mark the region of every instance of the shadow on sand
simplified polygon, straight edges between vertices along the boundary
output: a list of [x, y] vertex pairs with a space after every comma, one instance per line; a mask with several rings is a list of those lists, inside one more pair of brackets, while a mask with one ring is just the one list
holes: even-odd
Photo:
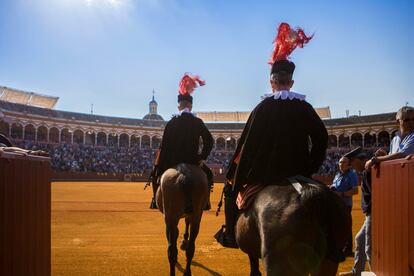
[[[223, 275], [219, 273], [214, 271], [207, 267], [202, 264], [195, 261], [192, 261], [192, 266], [201, 268], [208, 272], [209, 273], [214, 276], [220, 276]], [[184, 267], [179, 263], [177, 261], [176, 268], [182, 273], [186, 272], [185, 271]]]

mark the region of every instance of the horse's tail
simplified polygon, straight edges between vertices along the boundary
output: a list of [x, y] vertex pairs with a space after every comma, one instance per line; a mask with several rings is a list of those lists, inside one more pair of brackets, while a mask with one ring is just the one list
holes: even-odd
[[176, 166], [176, 170], [180, 173], [177, 179], [177, 183], [178, 183], [180, 188], [183, 190], [185, 198], [185, 205], [184, 212], [187, 213], [192, 213], [193, 211], [192, 194], [192, 190], [193, 182], [190, 176], [191, 174], [190, 170], [186, 164], [182, 163]]
[[342, 251], [342, 247], [338, 245], [342, 242], [338, 240], [338, 229], [342, 227], [339, 231], [344, 231], [348, 227], [350, 222], [349, 217], [349, 213], [346, 209], [344, 204], [341, 199], [336, 196], [326, 185], [322, 183], [318, 184], [314, 183], [310, 183], [303, 186], [301, 197], [301, 202], [306, 211], [312, 216], [319, 225], [321, 230], [325, 233], [326, 241], [326, 256], [330, 259], [338, 263], [344, 261], [345, 258]]

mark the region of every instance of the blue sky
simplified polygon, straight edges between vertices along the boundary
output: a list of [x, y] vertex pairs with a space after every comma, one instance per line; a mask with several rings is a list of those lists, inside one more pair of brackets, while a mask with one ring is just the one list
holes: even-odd
[[88, 113], [93, 102], [95, 114], [140, 118], [148, 112], [148, 103], [155, 88], [160, 114], [167, 119], [176, 111], [176, 99], [179, 81], [184, 72], [199, 74], [208, 83], [194, 92], [194, 111], [250, 111], [260, 100], [260, 96], [270, 91], [268, 60], [278, 24], [283, 21], [304, 28], [307, 33], [315, 33], [314, 37], [304, 49], [297, 49], [291, 56], [296, 65], [294, 90], [307, 95], [307, 100], [315, 107], [330, 106], [333, 117], [344, 117], [347, 109], [353, 114], [360, 112], [364, 115], [395, 111], [407, 102], [414, 106], [414, 16], [414, 1], [353, 1], [303, 1], [135, 0], [1, 0], [0, 5], [0, 85], [61, 97], [56, 109]]

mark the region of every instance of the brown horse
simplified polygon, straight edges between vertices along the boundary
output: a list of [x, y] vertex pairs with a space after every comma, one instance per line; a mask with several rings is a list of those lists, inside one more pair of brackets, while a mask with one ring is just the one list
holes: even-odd
[[251, 275], [261, 275], [259, 268], [259, 258], [262, 258], [264, 269], [267, 275], [287, 275], [291, 276], [308, 275], [335, 276], [340, 262], [344, 260], [342, 250], [346, 242], [351, 226], [350, 214], [342, 200], [323, 184], [307, 183], [300, 188], [292, 186], [290, 182], [286, 181], [285, 185], [268, 186], [259, 192], [254, 201], [248, 208], [242, 212], [238, 219], [236, 227], [236, 240], [241, 250], [249, 255], [251, 270]]
[[[158, 190], [156, 195], [156, 199], [159, 210], [165, 215], [166, 232], [168, 243], [168, 255], [170, 266], [170, 275], [175, 275], [175, 268], [177, 261], [178, 250], [177, 249], [177, 241], [179, 233], [178, 228], [178, 223], [181, 218], [185, 218], [185, 228], [184, 239], [181, 245], [181, 249], [186, 251], [187, 264], [184, 275], [191, 275], [191, 262], [194, 255], [196, 238], [199, 232], [199, 228], [204, 208], [207, 202], [209, 192], [208, 183], [206, 175], [200, 167], [188, 164], [178, 164], [175, 168], [169, 169], [163, 173]], [[190, 207], [192, 210], [186, 210]]]

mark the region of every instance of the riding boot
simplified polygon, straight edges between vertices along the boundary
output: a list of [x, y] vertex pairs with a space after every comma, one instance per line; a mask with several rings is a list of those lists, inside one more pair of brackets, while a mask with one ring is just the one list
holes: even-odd
[[236, 201], [237, 194], [232, 191], [232, 185], [226, 184], [224, 188], [225, 202], [224, 201], [225, 207], [225, 223], [219, 231], [214, 236], [219, 243], [225, 247], [234, 248], [238, 248], [235, 236], [235, 227], [238, 217], [238, 209]]
[[158, 209], [158, 206], [157, 206], [155, 198], [156, 198], [156, 193], [159, 186], [159, 182], [157, 181], [152, 181], [153, 196], [151, 201], [150, 208], [151, 209]]
[[206, 205], [204, 209], [205, 210], [209, 210], [211, 209], [210, 194], [212, 193], [213, 189], [213, 185], [214, 185], [212, 177], [211, 179], [208, 179], [208, 197]]
[[209, 190], [207, 202], [205, 208], [204, 206], [204, 210], [210, 210], [211, 208], [210, 198], [210, 194], [212, 191], [214, 183], [213, 176], [213, 174], [209, 167], [205, 164], [204, 163], [201, 167], [201, 168], [206, 174], [208, 182], [208, 190]]

